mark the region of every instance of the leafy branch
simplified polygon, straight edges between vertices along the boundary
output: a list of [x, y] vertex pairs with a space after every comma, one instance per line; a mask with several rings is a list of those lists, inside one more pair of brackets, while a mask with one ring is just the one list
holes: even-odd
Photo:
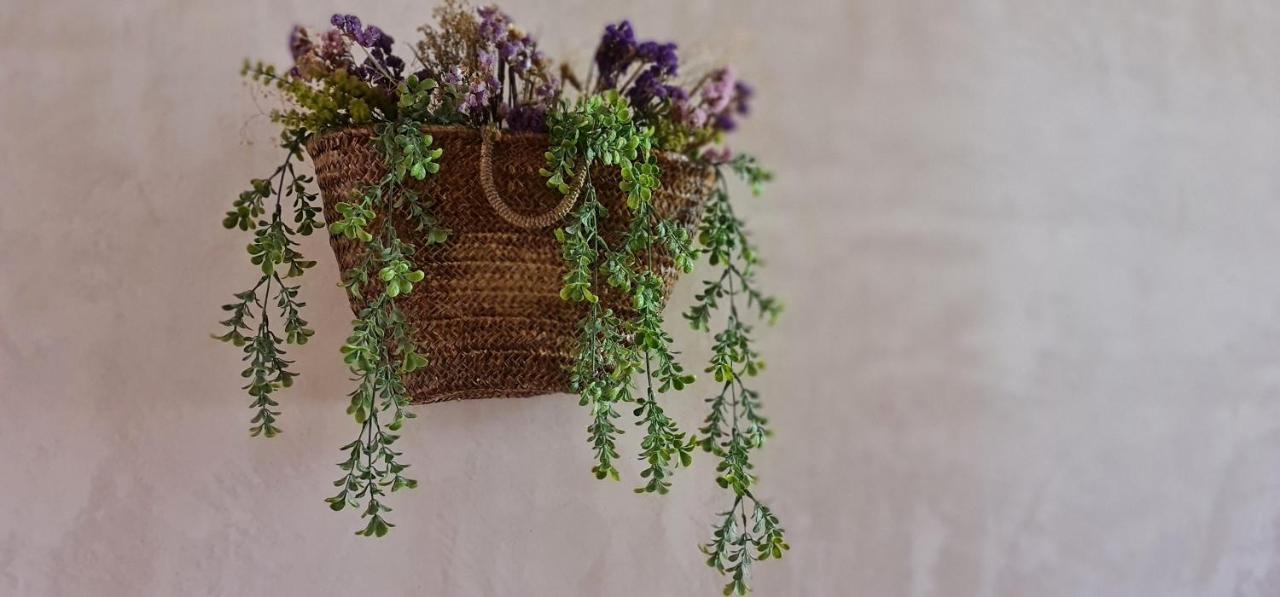
[[389, 492], [416, 487], [417, 481], [403, 475], [409, 466], [398, 461], [401, 453], [393, 448], [404, 421], [415, 416], [409, 409], [410, 399], [402, 377], [426, 366], [427, 358], [412, 339], [410, 325], [396, 303], [424, 281], [425, 275], [412, 261], [417, 247], [400, 239], [392, 220], [394, 211], [408, 211], [419, 230], [426, 232], [428, 244], [446, 241], [448, 234], [427, 211], [429, 204], [405, 183], [407, 179], [422, 180], [438, 171], [443, 149], [433, 147], [433, 138], [421, 132], [423, 114], [435, 82], [411, 79], [401, 86], [401, 119], [381, 127], [375, 143], [382, 148], [388, 172], [378, 183], [367, 188], [353, 200], [335, 206], [341, 218], [332, 224], [333, 233], [361, 243], [365, 247], [362, 261], [348, 272], [342, 284], [354, 299], [363, 299], [371, 283], [377, 293], [359, 312], [342, 351], [356, 382], [347, 411], [361, 427], [356, 439], [340, 448], [347, 458], [338, 464], [344, 475], [333, 483], [340, 491], [326, 500], [335, 512], [348, 507], [360, 509], [367, 522], [357, 535], [383, 537], [393, 525], [384, 516], [392, 510], [382, 501]]
[[[292, 129], [282, 134], [281, 147], [287, 150], [284, 162], [267, 178], [253, 180], [250, 189], [241, 193], [222, 222], [225, 228], [254, 232], [253, 240], [247, 247], [251, 262], [260, 269], [261, 275], [255, 285], [248, 290], [234, 294], [236, 301], [221, 307], [231, 315], [221, 323], [227, 330], [215, 338], [243, 349], [244, 359], [249, 365], [241, 374], [249, 382], [243, 387], [252, 398], [251, 406], [255, 411], [250, 430], [251, 435], [273, 437], [281, 432], [277, 422], [279, 404], [274, 398], [276, 391], [291, 386], [296, 373], [289, 368], [292, 362], [284, 358], [283, 344], [304, 345], [314, 333], [300, 314], [305, 304], [298, 300], [299, 285], [288, 286], [284, 280], [300, 276], [316, 262], [307, 260], [295, 249], [297, 235], [307, 236], [324, 223], [317, 219], [316, 195], [306, 190], [313, 179], [294, 170], [294, 159], [300, 160], [307, 133], [300, 129]], [[272, 330], [269, 305], [274, 289], [277, 311], [284, 322], [285, 337], [281, 338]], [[293, 197], [293, 227], [286, 223], [283, 213], [284, 197]], [[268, 216], [266, 202], [273, 197], [274, 203]], [[256, 318], [256, 326], [249, 325]]]
[[600, 255], [607, 253], [608, 246], [599, 234], [599, 220], [607, 216], [608, 211], [598, 200], [596, 190], [587, 177], [581, 206], [570, 216], [568, 224], [554, 233], [562, 246], [562, 255], [568, 267], [561, 293], [562, 299], [588, 303], [588, 310], [582, 321], [579, 348], [570, 375], [571, 386], [580, 396], [580, 405], [589, 407], [592, 414], [587, 435], [597, 458], [591, 472], [599, 479], [620, 477], [613, 461], [619, 456], [616, 450], [616, 437], [623, 432], [613, 421], [620, 417], [615, 406], [619, 403], [634, 401], [632, 379], [639, 366], [624, 336], [623, 323], [611, 309], [606, 309], [591, 290], [598, 282], [595, 264]]
[[[576, 358], [570, 373], [571, 388], [580, 395], [580, 405], [589, 407], [591, 416], [587, 434], [597, 460], [591, 471], [599, 479], [620, 477], [614, 462], [618, 457], [615, 439], [624, 431], [616, 425], [618, 403], [634, 401], [633, 376], [639, 365], [624, 334], [623, 323], [614, 312], [599, 304], [598, 263], [610, 250], [600, 233], [601, 220], [608, 217], [608, 209], [599, 202], [594, 186], [587, 175], [580, 206], [569, 216], [567, 224], [555, 231], [567, 269], [561, 294], [563, 300], [588, 303], [587, 312], [581, 323], [582, 333]], [[576, 168], [591, 168], [597, 160], [610, 167], [626, 155], [634, 155], [642, 141], [625, 100], [615, 94], [581, 99], [574, 105], [564, 104], [548, 117], [551, 145], [546, 155], [547, 167], [541, 171], [550, 187], [568, 194]], [[615, 132], [611, 137], [601, 133], [606, 130]]]
[[[620, 171], [632, 223], [618, 248], [610, 248], [600, 234], [600, 221], [609, 211], [598, 201], [594, 187], [587, 183], [582, 204], [556, 233], [567, 268], [561, 295], [565, 300], [588, 303], [579, 352], [571, 374], [571, 385], [592, 412], [587, 434], [597, 457], [592, 472], [599, 478], [620, 478], [613, 462], [617, 458], [616, 437], [623, 432], [615, 423], [618, 402], [639, 402], [634, 412], [647, 432], [641, 443], [641, 459], [649, 464], [641, 475], [648, 480], [637, 492], [667, 493], [672, 467], [690, 464], [694, 442], [666, 415], [656, 399], [656, 392], [681, 389], [693, 381], [676, 360], [669, 335], [662, 328], [661, 310], [665, 300], [665, 286], [653, 263], [654, 243], [662, 243], [671, 249], [681, 270], [692, 269], [692, 251], [687, 233], [671, 221], [659, 220], [652, 207], [653, 194], [660, 184], [660, 171], [653, 157], [653, 130], [636, 124], [630, 104], [615, 91], [586, 97], [549, 115], [551, 146], [546, 155], [548, 166], [542, 172], [549, 186], [567, 194], [576, 168], [589, 168], [597, 160]], [[627, 294], [637, 315], [627, 321], [599, 304], [600, 277], [616, 290]], [[642, 372], [647, 380], [643, 397], [635, 397], [633, 377]]]
[[[759, 393], [747, 387], [746, 380], [761, 371], [765, 365], [752, 346], [752, 327], [743, 321], [737, 304], [745, 297], [746, 306], [757, 308], [757, 317], [774, 320], [782, 308], [778, 301], [755, 288], [755, 271], [760, 259], [745, 232], [742, 221], [734, 214], [722, 169], [717, 168], [717, 184], [698, 239], [711, 264], [720, 268], [719, 277], [706, 281], [697, 301], [685, 315], [694, 329], [709, 331], [711, 314], [727, 301], [728, 313], [724, 328], [715, 334], [712, 358], [706, 370], [722, 385], [719, 393], [707, 400], [711, 409], [700, 430], [700, 447], [719, 458], [717, 483], [734, 494], [730, 508], [720, 514], [710, 541], [702, 546], [709, 566], [730, 577], [724, 595], [749, 593], [750, 568], [755, 561], [780, 558], [788, 548], [778, 517], [751, 491], [756, 481], [750, 452], [763, 447], [769, 434], [768, 421], [762, 414]], [[740, 156], [729, 165], [757, 193], [771, 175], [748, 156]]]
[[616, 280], [619, 270], [630, 274], [623, 285], [632, 289], [632, 305], [637, 315], [628, 325], [628, 331], [633, 335], [635, 350], [641, 354], [644, 362], [645, 396], [634, 413], [645, 427], [646, 434], [641, 443], [641, 458], [649, 465], [640, 473], [647, 481], [637, 492], [666, 494], [670, 486], [669, 478], [675, 466], [689, 466], [696, 439], [680, 431], [674, 421], [666, 415], [656, 397], [658, 392], [679, 391], [694, 381], [694, 376], [686, 374], [671, 347], [674, 338], [663, 328], [662, 308], [665, 302], [665, 285], [654, 264], [655, 244], [662, 243], [673, 253], [677, 266], [687, 271], [691, 270], [693, 261], [687, 232], [672, 222], [659, 219], [652, 205], [653, 192], [659, 185], [659, 169], [650, 154], [642, 164], [624, 164], [622, 171], [622, 189], [627, 192], [627, 205], [632, 215], [632, 224], [623, 240], [623, 269], [615, 268], [610, 271]]

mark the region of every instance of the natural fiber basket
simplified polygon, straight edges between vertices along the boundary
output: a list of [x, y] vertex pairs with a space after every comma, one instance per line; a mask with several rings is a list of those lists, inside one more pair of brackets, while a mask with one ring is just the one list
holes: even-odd
[[[436, 145], [444, 150], [438, 173], [417, 185], [422, 197], [432, 202], [430, 210], [451, 233], [447, 242], [430, 246], [404, 214], [393, 214], [399, 236], [419, 247], [413, 261], [427, 274], [423, 284], [398, 302], [412, 326], [414, 337], [429, 359], [429, 365], [404, 379], [414, 403], [465, 399], [532, 396], [569, 391], [568, 370], [575, 354], [583, 306], [560, 299], [564, 266], [552, 229], [572, 208], [577, 192], [564, 196], [547, 187], [538, 170], [545, 166], [546, 134], [508, 133], [498, 136], [467, 127], [426, 127]], [[372, 142], [371, 128], [350, 128], [314, 137], [307, 145], [321, 190], [326, 221], [336, 221], [335, 205], [385, 176], [384, 158]], [[694, 232], [714, 181], [711, 169], [675, 155], [661, 155], [662, 184], [653, 201], [659, 216], [674, 218]], [[591, 176], [600, 201], [610, 212], [601, 224], [605, 240], [617, 242], [630, 221], [615, 169], [597, 166]], [[357, 241], [331, 235], [330, 241], [342, 272], [356, 266], [364, 250]], [[659, 254], [657, 265], [670, 290], [677, 273], [667, 256]], [[617, 295], [606, 293], [603, 300], [614, 310], [629, 311], [629, 305]], [[364, 306], [353, 298], [353, 312]]]

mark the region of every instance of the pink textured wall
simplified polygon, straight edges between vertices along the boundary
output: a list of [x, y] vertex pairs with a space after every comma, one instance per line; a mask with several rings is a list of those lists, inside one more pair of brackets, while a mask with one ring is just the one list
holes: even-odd
[[[762, 334], [771, 367], [761, 384], [780, 435], [761, 457], [762, 489], [785, 519], [794, 548], [785, 561], [757, 569], [760, 595], [985, 596], [1271, 596], [1280, 594], [1280, 42], [1280, 4], [1260, 1], [747, 1], [509, 1], [506, 7], [562, 55], [586, 56], [603, 22], [630, 15], [642, 34], [684, 41], [711, 59], [731, 58], [762, 91], [755, 116], [733, 144], [756, 151], [781, 174], [767, 198], [743, 203], [771, 264], [764, 279], [790, 303], [782, 325]], [[0, 12], [0, 485], [0, 595], [707, 595], [720, 585], [695, 552], [721, 499], [707, 458], [679, 475], [673, 494], [660, 500], [590, 478], [584, 412], [568, 397], [447, 404], [423, 409], [402, 443], [422, 487], [395, 500], [397, 529], [382, 542], [353, 537], [354, 517], [330, 513], [322, 502], [353, 425], [343, 413], [348, 381], [337, 352], [350, 316], [322, 238], [308, 239], [304, 252], [321, 258], [305, 296], [318, 337], [293, 353], [304, 375], [285, 397], [285, 435], [273, 441], [249, 440], [236, 351], [209, 340], [220, 305], [250, 277], [240, 236], [219, 228], [220, 215], [245, 182], [274, 164], [271, 129], [236, 72], [242, 56], [284, 60], [284, 34], [297, 19], [320, 24], [335, 10], [353, 10], [404, 38], [427, 15], [428, 2], [72, 1], [9, 0]], [[671, 408], [686, 428], [699, 420], [705, 384]], [[682, 330], [677, 338], [691, 360], [707, 355], [708, 340]]]

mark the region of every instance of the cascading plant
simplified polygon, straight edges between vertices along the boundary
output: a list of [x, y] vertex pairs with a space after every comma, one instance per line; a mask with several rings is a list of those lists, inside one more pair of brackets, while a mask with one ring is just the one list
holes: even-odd
[[[606, 28], [585, 82], [566, 64], [556, 70], [532, 38], [495, 7], [472, 8], [451, 0], [435, 11], [438, 26], [424, 26], [412, 52], [415, 70], [395, 54], [393, 37], [351, 15], [335, 15], [323, 34], [296, 27], [288, 42], [294, 65], [283, 71], [267, 64], [246, 62], [242, 74], [284, 99], [271, 116], [282, 128], [283, 163], [237, 197], [222, 224], [251, 233], [250, 260], [261, 271], [256, 283], [226, 306], [225, 332], [214, 337], [241, 348], [248, 367], [242, 372], [252, 407], [251, 435], [272, 437], [281, 433], [278, 394], [296, 378], [284, 346], [305, 344], [314, 334], [303, 318], [298, 279], [316, 263], [299, 254], [297, 239], [327, 225], [330, 235], [359, 245], [360, 263], [344, 272], [342, 284], [358, 311], [341, 352], [355, 383], [347, 410], [359, 426], [355, 439], [343, 446], [337, 494], [326, 500], [333, 509], [359, 508], [364, 522], [357, 534], [380, 537], [389, 531], [387, 493], [416, 486], [395, 446], [405, 420], [414, 418], [404, 377], [427, 366], [431, 350], [417, 344], [402, 301], [429, 280], [414, 260], [423, 246], [450, 242], [449, 223], [432, 215], [433, 201], [415, 184], [439, 173], [444, 151], [423, 128], [446, 125], [547, 134], [544, 175], [548, 187], [581, 200], [554, 232], [564, 264], [561, 299], [581, 306], [577, 355], [566, 377], [587, 411], [595, 477], [619, 480], [617, 441], [627, 409], [642, 430], [639, 493], [667, 494], [677, 469], [690, 465], [698, 448], [717, 459], [717, 484], [729, 492], [727, 509], [719, 514], [703, 551], [709, 565], [729, 577], [724, 594], [746, 594], [753, 562], [781, 557], [788, 548], [779, 519], [758, 494], [751, 456], [771, 434], [759, 394], [748, 382], [765, 366], [752, 340], [753, 319], [775, 320], [781, 305], [756, 285], [759, 256], [730, 200], [730, 176], [743, 180], [757, 195], [771, 176], [751, 155], [730, 153], [722, 141], [748, 111], [752, 90], [725, 67], [692, 79], [681, 79], [675, 44], [638, 40], [627, 20]], [[694, 384], [662, 316], [667, 292], [662, 267], [689, 273], [704, 256], [714, 272], [685, 316], [693, 328], [715, 334], [712, 355], [705, 369], [717, 385], [700, 428], [685, 431], [664, 409], [660, 396], [679, 392]], [[315, 136], [356, 126], [373, 127], [373, 143], [386, 174], [335, 204], [326, 223], [310, 176], [298, 170], [307, 142]], [[657, 155], [677, 154], [713, 170], [715, 179], [696, 236], [654, 205], [664, 177]], [[610, 216], [591, 173], [602, 170], [615, 171], [625, 198], [626, 225], [620, 237], [606, 235], [602, 222]], [[621, 297], [627, 308], [615, 309], [603, 296]]]

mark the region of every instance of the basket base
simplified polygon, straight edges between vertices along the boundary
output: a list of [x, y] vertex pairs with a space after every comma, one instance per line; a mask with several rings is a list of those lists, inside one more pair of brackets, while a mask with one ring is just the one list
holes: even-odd
[[562, 355], [532, 352], [502, 351], [482, 351], [439, 357], [425, 370], [407, 377], [405, 381], [413, 404], [422, 404], [459, 400], [499, 398], [520, 398], [570, 392], [567, 369], [571, 360]]
[[419, 405], [453, 401], [504, 398], [528, 398], [565, 393], [569, 393], [569, 389], [548, 389], [544, 390], [525, 388], [493, 388], [489, 389], [460, 389], [438, 394], [422, 399], [413, 399], [412, 404]]

